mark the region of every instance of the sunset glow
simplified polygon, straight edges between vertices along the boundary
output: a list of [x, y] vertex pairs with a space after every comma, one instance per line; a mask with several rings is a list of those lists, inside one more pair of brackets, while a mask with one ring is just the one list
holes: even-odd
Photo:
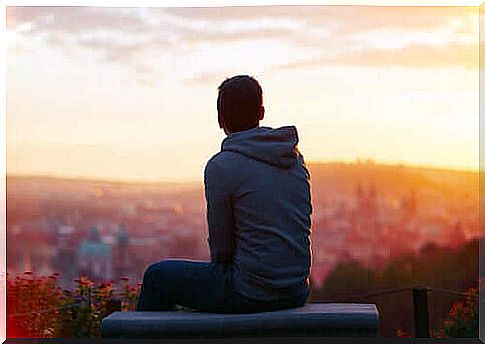
[[479, 125], [478, 106], [478, 7], [388, 7], [332, 6], [302, 7], [261, 7], [177, 8], [9, 7], [7, 13], [7, 174], [43, 174], [133, 180], [200, 180], [207, 160], [219, 150], [224, 134], [218, 127], [216, 108], [217, 86], [227, 77], [237, 74], [255, 75], [263, 87], [266, 115], [261, 125], [271, 126], [296, 125], [300, 136], [299, 147], [308, 162], [325, 161], [352, 161], [369, 158], [378, 162], [472, 170], [478, 170]]

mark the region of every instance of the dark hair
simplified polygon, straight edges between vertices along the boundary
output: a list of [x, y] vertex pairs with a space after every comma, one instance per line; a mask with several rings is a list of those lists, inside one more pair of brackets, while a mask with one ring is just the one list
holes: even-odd
[[246, 75], [238, 75], [227, 79], [218, 87], [218, 92], [217, 107], [219, 124], [221, 125], [223, 119], [225, 127], [232, 132], [236, 132], [250, 129], [257, 126], [259, 122], [259, 109], [262, 105], [262, 89], [257, 80], [250, 76]]

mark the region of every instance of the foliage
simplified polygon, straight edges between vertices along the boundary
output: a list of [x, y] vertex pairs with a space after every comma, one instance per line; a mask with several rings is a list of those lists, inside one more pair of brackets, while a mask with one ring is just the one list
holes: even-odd
[[[346, 261], [339, 264], [330, 272], [321, 288], [312, 290], [308, 301], [312, 302], [348, 300], [359, 300], [376, 302], [381, 309], [382, 323], [386, 323], [384, 330], [388, 333], [403, 316], [391, 310], [399, 302], [391, 299], [401, 297], [391, 293], [386, 300], [378, 297], [358, 299], [360, 295], [371, 293], [377, 294], [383, 290], [404, 288], [419, 285], [440, 289], [461, 290], [477, 286], [478, 268], [478, 239], [473, 239], [456, 249], [431, 243], [426, 244], [416, 253], [409, 253], [391, 261], [381, 269], [367, 267], [357, 261]], [[431, 337], [473, 336], [473, 330], [478, 328], [471, 323], [473, 318], [473, 306], [466, 307], [457, 305], [454, 311], [457, 315], [451, 317], [450, 322], [440, 330], [430, 333]], [[411, 337], [402, 326], [396, 329], [395, 335], [399, 337]]]
[[399, 326], [396, 331], [396, 336], [400, 338], [411, 338], [412, 336], [400, 326]]
[[[444, 327], [437, 331], [431, 330], [430, 338], [461, 338], [465, 337], [472, 338], [478, 338], [478, 332], [479, 326], [478, 321], [478, 297], [476, 288], [469, 288], [466, 292], [466, 302], [455, 302], [452, 306], [449, 313], [449, 319], [444, 321]], [[412, 336], [401, 327], [398, 327], [396, 333], [397, 337], [404, 338], [409, 338]]]
[[[29, 338], [85, 338], [100, 337], [100, 325], [102, 319], [114, 310], [112, 306], [115, 295], [115, 286], [113, 282], [96, 283], [83, 276], [76, 280], [76, 286], [74, 290], [62, 290], [57, 283], [59, 274], [54, 274], [47, 277], [37, 276], [33, 273], [24, 273], [23, 275], [11, 280], [7, 274], [7, 337], [12, 338], [16, 337]], [[121, 311], [134, 310], [139, 290], [139, 284], [135, 287], [129, 285], [128, 279], [124, 277], [119, 298]]]
[[53, 337], [60, 321], [60, 312], [49, 310], [59, 308], [63, 305], [65, 298], [60, 287], [57, 286], [57, 279], [58, 275], [55, 274], [48, 277], [38, 277], [34, 274], [30, 272], [26, 272], [23, 276], [19, 276], [12, 280], [7, 273], [7, 293], [8, 297], [7, 306], [7, 328], [8, 334], [12, 333], [16, 337]]
[[454, 249], [430, 243], [422, 247], [419, 253], [405, 255], [388, 263], [384, 269], [380, 270], [368, 268], [356, 261], [341, 263], [334, 268], [326, 278], [323, 286], [319, 289], [312, 291], [312, 301], [331, 299], [340, 295], [355, 294], [364, 294], [378, 290], [416, 285], [426, 285], [432, 287], [448, 289], [462, 289], [475, 286], [478, 273], [478, 240], [471, 240], [460, 248]]
[[467, 290], [466, 301], [454, 303], [450, 311], [450, 319], [445, 321], [443, 331], [444, 335], [448, 337], [467, 337], [478, 338], [478, 296], [476, 288], [471, 288]]
[[[338, 264], [326, 281], [322, 289], [320, 290], [314, 290], [313, 293], [317, 293], [334, 296], [342, 294], [345, 295], [359, 295], [368, 292], [373, 289], [373, 286], [376, 282], [376, 275], [372, 270], [364, 267], [359, 262], [355, 260], [348, 263], [342, 263]], [[347, 281], [344, 283], [340, 283], [343, 281]]]
[[120, 279], [123, 281], [123, 286], [121, 296], [122, 294], [122, 300], [121, 307], [122, 311], [134, 311], [136, 307], [136, 303], [140, 291], [141, 283], [138, 283], [136, 287], [134, 286], [130, 286], [128, 282], [130, 280], [129, 279], [125, 277]]

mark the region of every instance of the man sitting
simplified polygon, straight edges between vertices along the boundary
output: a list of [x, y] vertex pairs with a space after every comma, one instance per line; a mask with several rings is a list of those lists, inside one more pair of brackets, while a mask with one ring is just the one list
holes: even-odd
[[286, 126], [275, 129], [258, 125], [264, 116], [262, 89], [254, 78], [243, 74], [225, 80], [218, 88], [217, 108], [219, 125], [228, 136], [222, 142], [221, 151], [213, 156], [207, 163], [204, 176], [211, 262], [175, 259], [165, 260], [151, 265], [145, 272], [137, 307], [138, 311], [170, 310], [179, 305], [203, 311], [223, 313], [237, 313], [258, 312], [303, 306], [309, 294], [309, 277], [311, 262], [311, 245], [310, 240], [312, 211], [309, 172], [297, 147], [298, 135], [295, 126]]

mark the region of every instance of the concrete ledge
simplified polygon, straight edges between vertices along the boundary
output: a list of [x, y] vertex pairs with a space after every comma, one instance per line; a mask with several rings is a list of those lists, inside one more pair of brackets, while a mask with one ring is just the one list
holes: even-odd
[[222, 314], [181, 311], [153, 312], [115, 312], [103, 319], [101, 329], [103, 338], [191, 338], [256, 337], [293, 336], [378, 336], [379, 313], [375, 304], [332, 303], [307, 303], [304, 307], [267, 312], [244, 314]]

